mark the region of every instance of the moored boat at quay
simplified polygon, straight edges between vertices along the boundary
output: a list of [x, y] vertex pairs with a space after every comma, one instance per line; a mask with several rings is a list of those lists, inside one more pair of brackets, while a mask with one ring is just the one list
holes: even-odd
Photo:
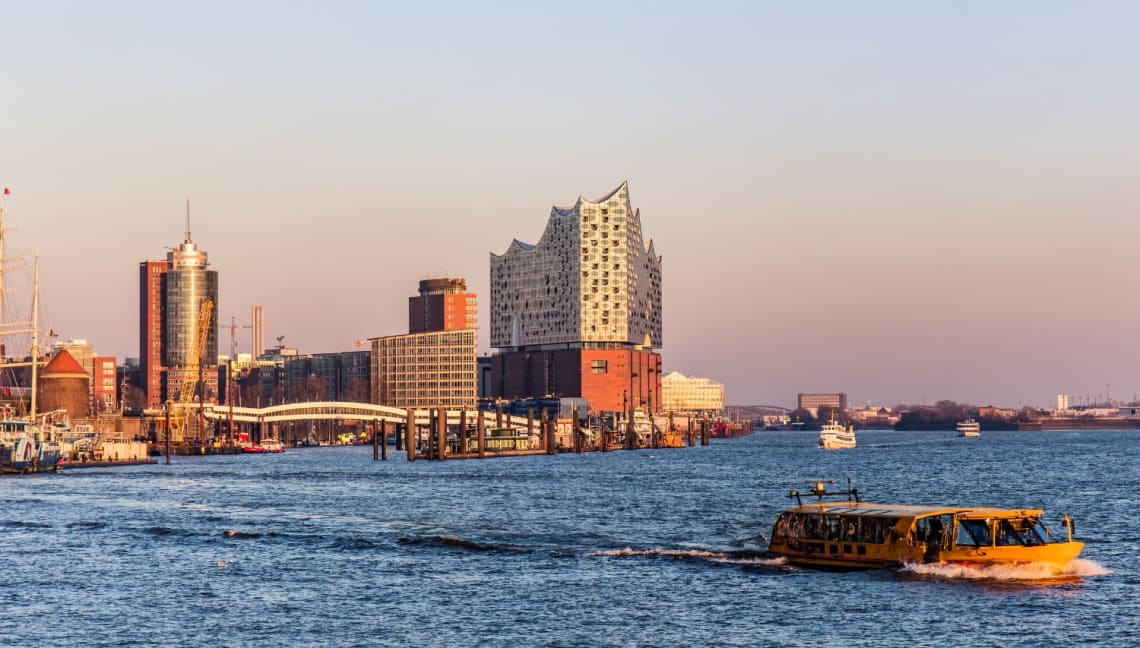
[[[44, 472], [57, 470], [61, 459], [61, 447], [55, 437], [56, 430], [67, 426], [54, 420], [55, 411], [42, 415], [42, 425], [36, 415], [39, 356], [38, 315], [38, 301], [39, 265], [37, 256], [35, 263], [32, 298], [32, 322], [0, 322], [0, 334], [7, 335], [31, 333], [30, 362], [4, 362], [5, 369], [30, 365], [29, 410], [24, 416], [15, 416], [11, 407], [5, 407], [0, 422], [0, 472], [12, 473]], [[4, 218], [4, 197], [8, 192], [6, 188], [0, 196], [0, 286], [3, 282]], [[5, 292], [0, 288], [0, 296]]]
[[27, 421], [19, 420], [0, 420], [0, 472], [9, 473], [53, 472], [58, 469], [61, 458], [61, 449], [59, 444], [52, 439], [47, 437], [45, 432]]
[[266, 439], [257, 444], [248, 444], [242, 445], [241, 449], [242, 453], [251, 454], [276, 453], [284, 453], [284, 445], [281, 441], [274, 439]]
[[[1079, 555], [1085, 543], [1073, 541], [1073, 523], [1067, 515], [1060, 520], [1068, 538], [1056, 540], [1043, 522], [1044, 511], [1039, 509], [1006, 509], [975, 507], [922, 506], [862, 502], [857, 489], [832, 492], [825, 490], [832, 481], [816, 481], [805, 495], [793, 490], [787, 494], [798, 503], [779, 515], [773, 527], [768, 553], [794, 564], [827, 568], [854, 569], [884, 568], [923, 563], [950, 564], [977, 567], [1018, 564], [1043, 564], [1054, 570], [1064, 567]], [[804, 504], [804, 496], [815, 497], [817, 502]], [[828, 496], [847, 499], [823, 501]]]

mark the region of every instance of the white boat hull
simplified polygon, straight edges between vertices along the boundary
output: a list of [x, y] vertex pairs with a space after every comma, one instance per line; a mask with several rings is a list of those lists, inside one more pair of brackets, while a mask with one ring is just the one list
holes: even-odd
[[833, 449], [852, 448], [856, 447], [856, 441], [855, 434], [853, 429], [831, 428], [831, 426], [825, 426], [820, 435], [819, 442], [819, 447], [825, 449]]

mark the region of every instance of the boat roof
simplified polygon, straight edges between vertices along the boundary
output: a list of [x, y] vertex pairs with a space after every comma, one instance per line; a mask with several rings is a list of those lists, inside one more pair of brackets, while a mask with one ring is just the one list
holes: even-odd
[[961, 507], [891, 504], [868, 502], [832, 502], [810, 503], [789, 508], [787, 512], [802, 513], [820, 513], [882, 517], [918, 517], [930, 515], [955, 514], [972, 518], [1041, 516], [1045, 511], [1038, 509], [1004, 509], [984, 507]]

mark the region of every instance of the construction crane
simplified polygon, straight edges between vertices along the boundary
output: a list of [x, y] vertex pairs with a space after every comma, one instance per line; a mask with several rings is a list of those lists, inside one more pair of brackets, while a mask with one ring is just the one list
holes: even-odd
[[201, 359], [204, 354], [212, 319], [213, 303], [209, 298], [202, 300], [199, 311], [199, 317], [191, 352], [188, 358], [184, 371], [181, 390], [176, 408], [171, 400], [167, 400], [167, 406], [170, 417], [170, 428], [168, 435], [182, 440], [187, 423], [190, 405], [193, 401], [194, 393], [199, 381], [199, 371]]
[[236, 335], [237, 329], [252, 329], [253, 325], [239, 325], [236, 321], [236, 317], [231, 316], [231, 321], [229, 326], [230, 342], [230, 359], [236, 362], [237, 360], [237, 352]]

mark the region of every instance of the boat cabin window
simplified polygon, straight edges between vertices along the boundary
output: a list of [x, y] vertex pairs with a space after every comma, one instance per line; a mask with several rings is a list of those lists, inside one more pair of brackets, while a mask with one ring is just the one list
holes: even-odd
[[1003, 519], [998, 521], [997, 527], [996, 542], [997, 546], [1034, 546], [1045, 544], [1045, 540], [1034, 522], [1026, 519]]
[[773, 539], [787, 538], [881, 544], [885, 542], [890, 532], [897, 523], [899, 518], [884, 518], [868, 516], [850, 515], [799, 514], [786, 512], [777, 518], [773, 531]]
[[988, 526], [984, 520], [962, 519], [959, 523], [956, 541], [956, 545], [975, 546], [991, 546], [990, 534]]
[[914, 535], [916, 540], [920, 542], [941, 544], [952, 522], [952, 516], [948, 515], [932, 516], [919, 518], [915, 520], [914, 529]]

